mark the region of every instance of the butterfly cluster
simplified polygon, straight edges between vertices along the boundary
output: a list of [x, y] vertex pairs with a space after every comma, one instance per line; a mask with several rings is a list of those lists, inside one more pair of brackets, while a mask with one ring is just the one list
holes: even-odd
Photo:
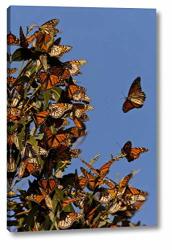
[[[80, 228], [95, 228], [129, 226], [139, 226], [139, 224], [134, 224], [129, 220], [142, 206], [147, 199], [148, 193], [130, 185], [129, 182], [134, 175], [134, 171], [128, 174], [118, 182], [107, 178], [115, 163], [124, 158], [129, 162], [133, 161], [139, 158], [141, 154], [149, 150], [143, 147], [133, 147], [131, 141], [126, 142], [117, 156], [113, 156], [104, 164], [98, 168], [94, 168], [94, 163], [99, 159], [98, 155], [88, 162], [80, 158], [81, 150], [75, 147], [80, 139], [87, 135], [87, 128], [86, 123], [89, 119], [88, 112], [93, 110], [86, 88], [77, 84], [75, 77], [81, 73], [81, 68], [86, 62], [83, 58], [64, 62], [62, 58], [64, 54], [69, 53], [73, 46], [62, 44], [58, 27], [59, 19], [53, 19], [41, 25], [29, 25], [26, 30], [20, 26], [18, 35], [10, 32], [7, 36], [8, 53], [7, 85], [8, 102], [7, 113], [7, 127], [8, 131], [7, 144], [8, 212], [8, 227], [14, 227], [18, 231], [33, 231]], [[140, 108], [143, 104], [145, 96], [140, 87], [140, 77], [133, 82], [122, 111], [127, 112], [134, 108]], [[78, 158], [82, 166], [74, 173], [65, 172], [70, 166], [73, 158]], [[14, 62], [15, 67], [11, 66]]]

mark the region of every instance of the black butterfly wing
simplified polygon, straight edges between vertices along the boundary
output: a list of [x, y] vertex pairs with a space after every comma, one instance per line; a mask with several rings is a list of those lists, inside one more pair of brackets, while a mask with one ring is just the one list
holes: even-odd
[[57, 38], [54, 42], [54, 45], [58, 46], [59, 45], [61, 41], [61, 37]]
[[144, 92], [142, 91], [141, 84], [141, 77], [137, 77], [133, 82], [129, 90], [128, 95], [128, 96], [125, 101], [122, 108], [124, 113], [125, 113], [131, 110], [132, 109], [137, 108], [141, 108], [143, 106], [146, 96]]
[[122, 149], [121, 148], [121, 153], [124, 154], [129, 155], [131, 151], [132, 146], [132, 142], [131, 141], [127, 141], [124, 145]]
[[22, 27], [20, 25], [20, 33], [19, 31], [20, 35], [19, 33], [20, 37], [20, 46], [23, 48], [28, 48], [28, 44], [29, 45], [23, 31]]
[[132, 96], [134, 94], [138, 93], [142, 91], [141, 86], [141, 77], [137, 77], [133, 82], [130, 88], [128, 93], [128, 97]]
[[123, 105], [122, 109], [124, 113], [125, 113], [133, 109], [134, 107], [135, 109], [135, 107], [131, 101], [129, 99], [128, 101], [128, 97], [123, 104]]

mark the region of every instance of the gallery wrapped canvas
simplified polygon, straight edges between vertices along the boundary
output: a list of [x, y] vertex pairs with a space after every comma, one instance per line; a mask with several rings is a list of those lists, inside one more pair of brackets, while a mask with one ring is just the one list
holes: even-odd
[[7, 142], [7, 227], [10, 232], [108, 228], [152, 226], [156, 225], [156, 111], [156, 11], [152, 9], [125, 9], [50, 7], [36, 7], [12, 6], [8, 9], [7, 60], [7, 129], [8, 133]]

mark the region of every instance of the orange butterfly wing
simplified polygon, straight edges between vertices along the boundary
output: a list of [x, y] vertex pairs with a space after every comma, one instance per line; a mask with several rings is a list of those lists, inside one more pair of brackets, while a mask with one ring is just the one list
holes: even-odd
[[38, 126], [42, 124], [46, 119], [49, 113], [48, 111], [42, 111], [40, 112], [34, 116], [35, 121]]
[[19, 40], [15, 35], [10, 32], [7, 36], [7, 44], [10, 45], [19, 45]]

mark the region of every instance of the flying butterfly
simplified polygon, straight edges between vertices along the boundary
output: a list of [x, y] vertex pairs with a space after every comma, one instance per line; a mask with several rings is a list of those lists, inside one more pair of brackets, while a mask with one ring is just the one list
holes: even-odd
[[142, 153], [150, 151], [147, 148], [143, 147], [138, 147], [132, 148], [132, 143], [131, 141], [127, 141], [124, 145], [122, 149], [121, 148], [121, 153], [125, 155], [125, 157], [128, 161], [129, 162], [133, 161], [134, 160], [139, 158], [141, 153]]
[[7, 44], [10, 45], [19, 45], [20, 44], [20, 40], [13, 34], [10, 32], [7, 36]]
[[124, 113], [125, 113], [135, 108], [141, 108], [143, 105], [146, 98], [146, 96], [144, 92], [142, 91], [141, 84], [141, 78], [139, 77], [137, 77], [133, 82], [129, 90], [128, 95], [123, 105], [122, 109]]

